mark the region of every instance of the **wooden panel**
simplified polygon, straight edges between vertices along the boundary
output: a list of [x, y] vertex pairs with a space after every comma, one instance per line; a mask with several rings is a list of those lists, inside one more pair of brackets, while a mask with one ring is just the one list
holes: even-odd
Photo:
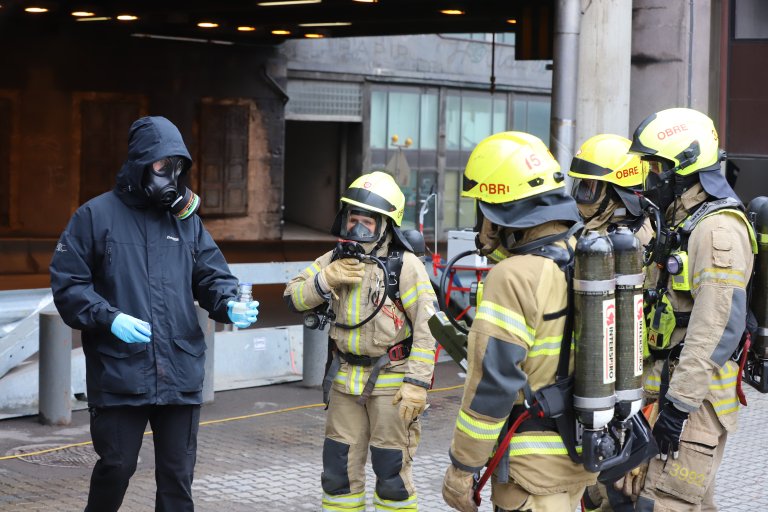
[[207, 215], [247, 215], [247, 174], [249, 153], [248, 148], [249, 141], [250, 103], [227, 100], [214, 101], [202, 103], [201, 109], [200, 136], [202, 178], [201, 183], [201, 195], [203, 202], [201, 213]]
[[10, 162], [12, 130], [12, 104], [10, 100], [5, 98], [0, 98], [0, 227], [9, 227], [10, 223], [10, 206], [11, 192], [10, 185], [11, 167]]
[[139, 102], [134, 99], [97, 99], [82, 101], [80, 105], [81, 120], [80, 183], [80, 204], [114, 187], [116, 176], [126, 158], [127, 150], [127, 133], [132, 123], [140, 117], [141, 107]]

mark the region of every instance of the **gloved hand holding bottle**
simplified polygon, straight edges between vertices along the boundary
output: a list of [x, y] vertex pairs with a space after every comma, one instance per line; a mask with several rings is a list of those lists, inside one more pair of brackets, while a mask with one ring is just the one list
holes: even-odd
[[398, 390], [393, 400], [393, 405], [400, 403], [399, 414], [402, 419], [409, 423], [414, 420], [425, 410], [426, 406], [427, 390], [423, 387], [406, 382], [404, 382]]
[[149, 343], [151, 336], [151, 324], [124, 313], [119, 313], [113, 321], [110, 329], [112, 333], [126, 343]]
[[240, 302], [231, 299], [227, 304], [227, 310], [228, 316], [232, 323], [239, 328], [247, 328], [257, 321], [259, 302], [255, 301]]

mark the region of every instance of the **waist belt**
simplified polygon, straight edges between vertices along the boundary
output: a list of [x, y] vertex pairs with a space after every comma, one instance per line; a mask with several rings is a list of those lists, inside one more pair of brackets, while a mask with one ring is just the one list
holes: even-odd
[[660, 360], [666, 360], [674, 347], [665, 349], [655, 349], [649, 346], [649, 350], [652, 358], [653, 358], [654, 362]]
[[385, 354], [378, 356], [371, 356], [351, 354], [335, 350], [334, 358], [324, 379], [323, 384], [323, 400], [327, 407], [329, 402], [330, 392], [333, 382], [340, 368], [342, 360], [353, 366], [372, 367], [369, 378], [358, 401], [359, 404], [364, 405], [372, 394], [381, 369], [390, 362], [400, 361], [408, 358], [411, 351], [412, 337], [410, 337], [390, 347]]
[[[521, 423], [516, 432], [521, 433], [535, 431], [549, 431], [558, 432], [555, 420], [551, 418], [541, 418], [533, 415]], [[510, 417], [513, 421], [521, 415], [526, 409], [524, 405], [518, 404], [513, 407]]]

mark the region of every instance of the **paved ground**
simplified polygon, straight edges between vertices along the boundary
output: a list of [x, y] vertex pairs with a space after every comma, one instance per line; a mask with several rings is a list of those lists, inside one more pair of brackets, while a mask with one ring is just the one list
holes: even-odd
[[[194, 491], [198, 511], [224, 512], [257, 511], [282, 512], [319, 510], [319, 481], [324, 417], [319, 390], [303, 388], [298, 383], [216, 393], [215, 403], [204, 406]], [[89, 442], [87, 412], [75, 412], [70, 427], [43, 427], [32, 417], [0, 421], [0, 511], [82, 511], [86, 497], [90, 470], [95, 457]], [[768, 396], [749, 391], [750, 406], [742, 411], [741, 430], [730, 439], [717, 487], [717, 500], [722, 512], [768, 510], [768, 486], [764, 485], [768, 442]], [[440, 363], [434, 390], [430, 396], [431, 406], [424, 417], [423, 438], [415, 464], [415, 475], [422, 512], [447, 511], [440, 495], [442, 476], [448, 463], [447, 450], [462, 390], [449, 388], [462, 383], [452, 363]], [[154, 510], [153, 445], [151, 436], [147, 436], [140, 455], [141, 459], [121, 510], [134, 512]], [[39, 451], [63, 446], [68, 448], [35, 455]], [[6, 458], [20, 453], [31, 454], [24, 458]], [[480, 510], [490, 511], [487, 497]]]

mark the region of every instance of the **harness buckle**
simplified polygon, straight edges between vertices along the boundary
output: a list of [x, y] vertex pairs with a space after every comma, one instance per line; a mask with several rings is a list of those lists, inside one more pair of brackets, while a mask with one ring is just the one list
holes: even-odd
[[404, 344], [399, 343], [394, 345], [388, 349], [388, 354], [390, 361], [399, 361], [405, 359], [409, 356], [410, 352]]

